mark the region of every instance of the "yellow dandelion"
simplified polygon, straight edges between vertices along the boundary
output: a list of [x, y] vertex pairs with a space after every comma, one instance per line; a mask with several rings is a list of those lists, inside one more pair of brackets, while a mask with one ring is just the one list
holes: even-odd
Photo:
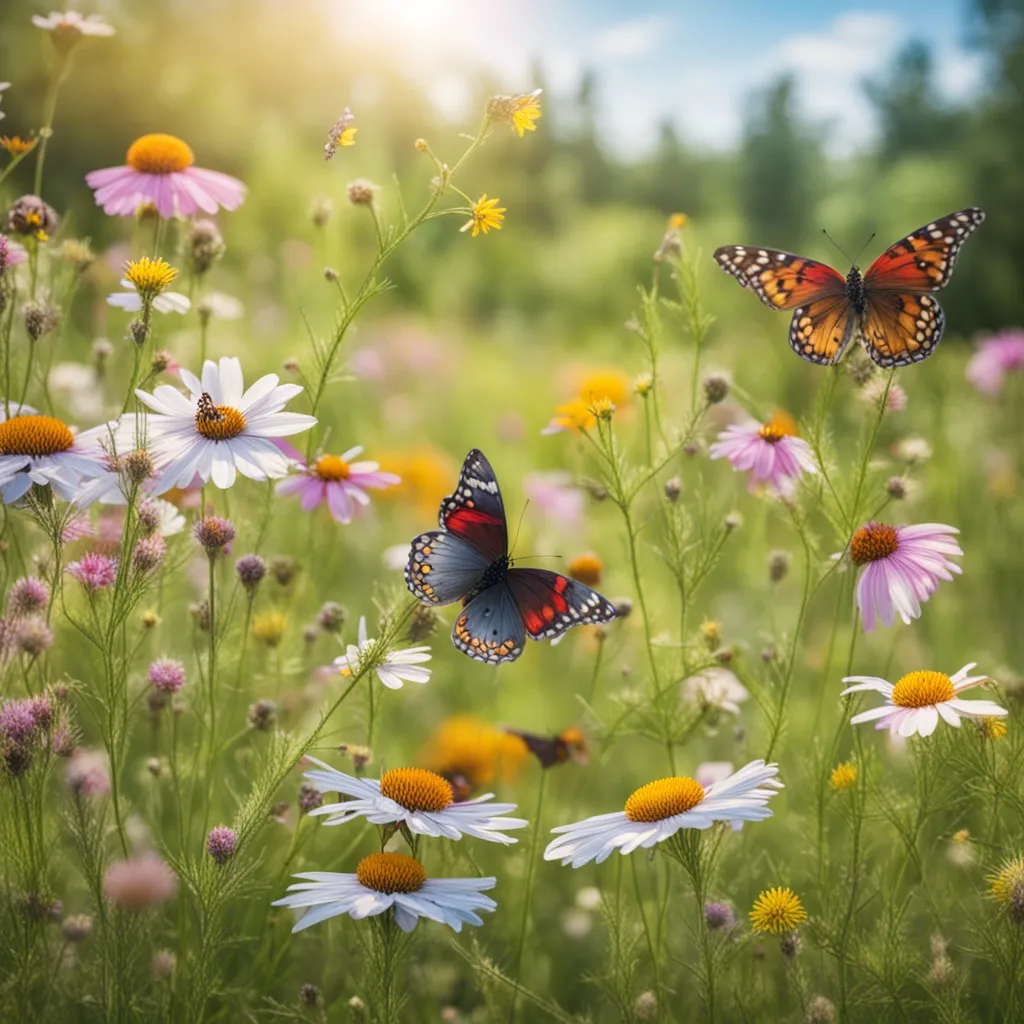
[[124, 276], [144, 299], [150, 299], [162, 293], [176, 278], [178, 271], [161, 258], [144, 257], [136, 261], [130, 261], [125, 265]]
[[995, 741], [999, 740], [1006, 736], [1008, 731], [1007, 725], [999, 718], [989, 716], [981, 718], [978, 724], [981, 734], [984, 739]]
[[284, 636], [288, 623], [288, 619], [284, 612], [274, 610], [264, 613], [255, 617], [252, 626], [252, 634], [255, 639], [270, 648], [275, 648], [279, 646]]
[[488, 199], [486, 192], [473, 206], [470, 220], [466, 222], [460, 230], [464, 232], [471, 229], [471, 236], [475, 238], [480, 233], [487, 234], [491, 229], [501, 230], [506, 209], [498, 206], [500, 199], [496, 198]]
[[515, 97], [513, 109], [511, 114], [512, 124], [521, 139], [526, 132], [536, 130], [536, 121], [542, 116], [542, 112], [539, 97], [542, 90], [538, 89], [531, 93]]
[[11, 137], [5, 135], [0, 137], [0, 146], [9, 153], [12, 158], [20, 157], [32, 151], [37, 144], [38, 139], [30, 139], [26, 140], [17, 135]]
[[686, 214], [676, 212], [669, 217], [667, 225], [668, 229], [676, 231], [684, 228], [688, 221]]
[[596, 418], [589, 402], [579, 398], [575, 398], [567, 402], [556, 406], [555, 413], [548, 425], [541, 433], [546, 434], [551, 434], [563, 431], [577, 430], [585, 432], [593, 428], [596, 423]]
[[839, 764], [833, 769], [830, 775], [830, 785], [833, 790], [838, 791], [849, 789], [855, 784], [858, 776], [858, 771], [856, 766], [852, 761], [847, 761]]
[[777, 887], [760, 892], [749, 915], [752, 927], [755, 932], [782, 934], [794, 931], [796, 927], [807, 920], [807, 914], [798, 896], [788, 887]]

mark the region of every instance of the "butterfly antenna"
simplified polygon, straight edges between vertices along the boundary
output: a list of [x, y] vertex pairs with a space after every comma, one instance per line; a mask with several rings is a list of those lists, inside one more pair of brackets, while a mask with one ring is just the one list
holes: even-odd
[[524, 516], [529, 504], [529, 498], [525, 502], [520, 515], [514, 539], [510, 550], [509, 557], [510, 561], [516, 547]]
[[855, 260], [852, 260], [845, 251], [835, 240], [824, 227], [822, 231], [825, 236], [829, 241], [851, 265], [855, 265]]
[[857, 258], [853, 262], [855, 265], [861, 255], [877, 234], [878, 233], [873, 231], [869, 237], [865, 242], [860, 249], [857, 254]]

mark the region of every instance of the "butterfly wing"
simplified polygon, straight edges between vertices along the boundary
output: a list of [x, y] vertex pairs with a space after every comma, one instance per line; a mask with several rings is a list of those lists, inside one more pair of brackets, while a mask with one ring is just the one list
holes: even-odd
[[855, 320], [851, 304], [846, 294], [836, 296], [821, 297], [813, 300], [795, 310], [789, 329], [789, 342], [794, 351], [807, 361], [822, 365], [832, 365], [839, 361], [854, 332]]
[[586, 586], [565, 576], [550, 571], [538, 569], [509, 569], [507, 577], [508, 587], [521, 615], [527, 634], [534, 640], [559, 637], [574, 626], [609, 622], [618, 615], [613, 604], [600, 594]]
[[773, 309], [794, 309], [824, 298], [842, 296], [845, 290], [845, 280], [837, 271], [822, 263], [778, 250], [733, 245], [719, 248], [714, 252], [714, 258], [722, 270], [732, 276], [744, 287], [753, 291], [763, 303]]
[[881, 290], [868, 292], [866, 310], [859, 326], [861, 340], [870, 358], [882, 368], [900, 367], [924, 360], [933, 353], [941, 340], [945, 325], [945, 316], [937, 300], [931, 294]]
[[506, 518], [500, 490], [492, 467], [481, 451], [474, 449], [467, 453], [455, 491], [441, 503], [439, 514], [439, 525], [463, 540], [475, 549], [490, 563], [506, 558], [508, 544]]
[[469, 600], [456, 619], [450, 636], [455, 647], [475, 660], [494, 665], [516, 660], [522, 652], [525, 639], [524, 620], [507, 582], [503, 581], [485, 589]]
[[932, 292], [944, 288], [949, 282], [962, 245], [970, 235], [985, 219], [985, 213], [977, 208], [968, 208], [942, 217], [922, 227], [891, 246], [871, 264], [865, 275], [865, 287], [869, 294], [873, 290], [887, 290], [901, 292]]
[[450, 604], [461, 599], [479, 585], [490, 563], [478, 549], [455, 534], [442, 530], [425, 532], [412, 540], [409, 560], [405, 569], [405, 580], [408, 588], [417, 600], [427, 604], [441, 605]]
[[564, 763], [569, 759], [569, 748], [561, 736], [547, 737], [509, 728], [503, 731], [519, 738], [536, 757], [544, 768], [550, 768], [557, 764]]

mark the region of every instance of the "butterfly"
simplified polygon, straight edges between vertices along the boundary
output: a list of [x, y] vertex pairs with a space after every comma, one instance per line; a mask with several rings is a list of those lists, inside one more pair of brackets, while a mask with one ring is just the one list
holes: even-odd
[[566, 576], [546, 570], [514, 568], [509, 555], [506, 514], [493, 468], [481, 451], [473, 449], [466, 456], [454, 494], [444, 499], [439, 510], [439, 529], [420, 534], [413, 540], [404, 578], [409, 589], [418, 600], [428, 605], [447, 605], [461, 600], [463, 606], [453, 625], [451, 637], [456, 648], [476, 660], [491, 664], [515, 661], [522, 653], [526, 635], [535, 640], [558, 637], [576, 625], [605, 623], [617, 617], [615, 607], [605, 597]]
[[863, 274], [855, 264], [845, 278], [824, 263], [777, 250], [734, 245], [718, 248], [713, 255], [720, 268], [751, 290], [771, 309], [794, 310], [789, 332], [790, 346], [806, 361], [827, 365], [838, 364], [853, 336], [858, 336], [872, 360], [885, 369], [926, 360], [939, 344], [945, 327], [945, 315], [932, 293], [948, 285], [960, 250], [967, 237], [985, 220], [982, 209], [969, 208], [938, 218], [890, 246]]
[[568, 762], [572, 758], [580, 763], [585, 763], [589, 755], [586, 739], [578, 727], [571, 726], [554, 736], [543, 736], [506, 727], [505, 732], [522, 740], [526, 747], [539, 761], [544, 769]]

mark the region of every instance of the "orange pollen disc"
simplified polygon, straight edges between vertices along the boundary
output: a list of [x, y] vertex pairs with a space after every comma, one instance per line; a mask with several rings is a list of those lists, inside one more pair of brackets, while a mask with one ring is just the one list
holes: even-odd
[[402, 853], [374, 853], [362, 859], [357, 866], [356, 875], [358, 882], [367, 888], [386, 894], [398, 893], [411, 893], [419, 890], [426, 881], [426, 873], [419, 861]]
[[15, 417], [0, 423], [0, 455], [19, 455], [37, 457], [51, 455], [66, 451], [74, 445], [74, 436], [66, 424], [55, 418], [43, 415], [27, 415]]
[[212, 406], [212, 412], [200, 408], [195, 417], [195, 423], [197, 431], [206, 438], [217, 441], [229, 440], [239, 436], [245, 431], [247, 423], [244, 414], [232, 406]]
[[427, 769], [405, 767], [390, 770], [382, 774], [381, 781], [381, 794], [409, 810], [435, 812], [443, 810], [453, 803], [454, 796], [451, 784], [443, 777]]
[[946, 674], [932, 670], [913, 671], [904, 676], [896, 683], [891, 698], [893, 703], [901, 707], [918, 708], [932, 705], [953, 699], [955, 695], [955, 686]]
[[886, 558], [898, 550], [899, 542], [896, 528], [885, 524], [871, 522], [856, 531], [851, 540], [850, 547], [852, 561], [857, 565]]
[[770, 422], [761, 427], [758, 433], [760, 437], [768, 443], [774, 445], [780, 442], [786, 436], [786, 432]]
[[705, 796], [704, 788], [694, 779], [687, 777], [668, 777], [649, 783], [634, 791], [626, 801], [625, 812], [627, 819], [636, 822], [655, 822], [687, 812], [702, 802]]
[[182, 140], [174, 136], [162, 133], [146, 134], [134, 141], [127, 151], [126, 163], [135, 170], [145, 173], [156, 174], [167, 174], [184, 171], [194, 163], [194, 156], [190, 147]]
[[326, 481], [337, 481], [349, 479], [351, 473], [351, 469], [348, 463], [339, 456], [327, 454], [320, 457], [315, 463], [314, 470], [319, 478]]

